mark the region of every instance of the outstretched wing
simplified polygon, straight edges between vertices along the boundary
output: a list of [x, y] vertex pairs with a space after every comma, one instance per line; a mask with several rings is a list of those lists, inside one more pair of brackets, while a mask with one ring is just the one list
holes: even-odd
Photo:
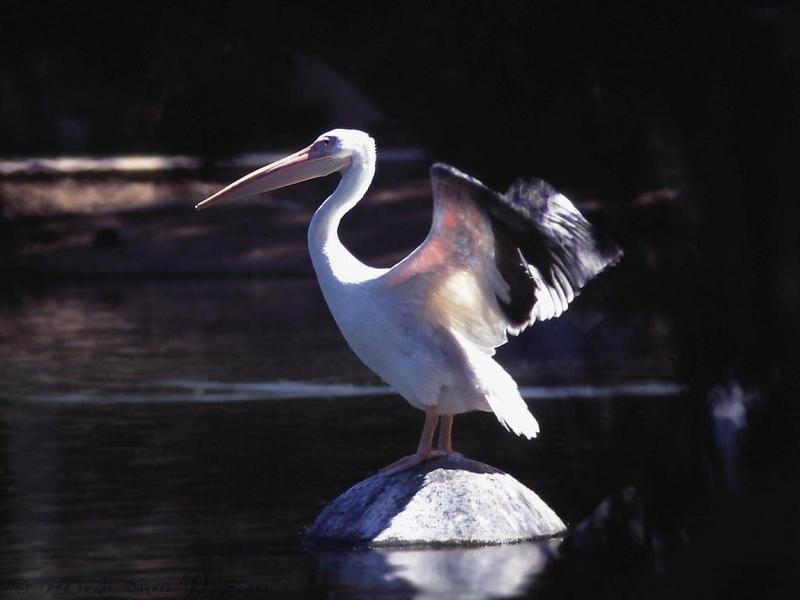
[[403, 286], [419, 301], [426, 301], [431, 318], [459, 333], [489, 352], [506, 341], [506, 332], [516, 334], [534, 322], [560, 316], [587, 281], [621, 257], [622, 251], [613, 244], [603, 241], [568, 199], [542, 180], [517, 180], [504, 196], [490, 189], [477, 180], [448, 165], [437, 163], [431, 167], [434, 202], [433, 224], [425, 242], [387, 274], [391, 287]]

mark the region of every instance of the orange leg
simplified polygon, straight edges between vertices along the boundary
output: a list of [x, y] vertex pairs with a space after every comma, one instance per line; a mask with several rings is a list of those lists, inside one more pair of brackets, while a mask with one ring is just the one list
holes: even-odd
[[440, 418], [438, 440], [436, 449], [431, 452], [432, 456], [447, 456], [453, 454], [459, 456], [463, 456], [459, 453], [453, 451], [452, 444], [452, 428], [454, 416], [452, 415], [442, 415]]
[[384, 475], [390, 475], [401, 472], [405, 470], [421, 463], [431, 458], [434, 432], [436, 428], [439, 417], [436, 407], [430, 407], [425, 410], [426, 417], [421, 436], [416, 453], [402, 458], [387, 466], [379, 470], [379, 474]]

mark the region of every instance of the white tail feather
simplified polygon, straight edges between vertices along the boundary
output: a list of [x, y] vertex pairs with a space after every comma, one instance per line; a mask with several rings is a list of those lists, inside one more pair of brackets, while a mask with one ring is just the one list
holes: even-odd
[[494, 360], [489, 356], [456, 332], [452, 332], [464, 351], [476, 378], [477, 383], [498, 420], [506, 429], [530, 439], [537, 436], [540, 429], [538, 423], [529, 410], [527, 404], [521, 396], [516, 383], [508, 373]]

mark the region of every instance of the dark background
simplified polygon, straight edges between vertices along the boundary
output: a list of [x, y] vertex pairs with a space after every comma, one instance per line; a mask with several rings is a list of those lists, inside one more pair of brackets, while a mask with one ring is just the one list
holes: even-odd
[[[134, 7], [92, 2], [4, 3], [2, 49], [2, 154], [184, 152], [218, 155], [315, 135], [337, 116], [342, 126], [367, 125], [379, 136], [419, 139], [453, 160], [474, 161], [488, 173], [511, 178], [535, 165], [544, 177], [579, 182], [601, 193], [628, 196], [660, 181], [653, 155], [660, 142], [677, 146], [692, 169], [688, 176], [701, 181], [723, 172], [740, 184], [785, 170], [797, 131], [797, 11], [766, 6], [724, 10], [701, 6], [638, 7], [559, 3], [389, 3], [381, 6], [333, 1], [320, 6], [298, 3], [143, 2]], [[320, 62], [356, 87], [374, 112], [335, 106], [339, 90], [320, 79], [314, 90], [299, 70]]]
[[[705, 395], [710, 386], [734, 377], [765, 397], [748, 434], [744, 491], [719, 509], [720, 529], [707, 529], [693, 552], [711, 567], [685, 571], [687, 580], [673, 584], [686, 591], [693, 576], [713, 580], [713, 596], [750, 594], [742, 579], [776, 597], [792, 590], [789, 574], [796, 564], [797, 397], [795, 347], [798, 329], [797, 158], [800, 154], [800, 11], [789, 5], [702, 6], [516, 2], [354, 3], [161, 2], [157, 3], [54, 2], [44, 4], [4, 2], [0, 43], [0, 157], [158, 153], [196, 155], [209, 162], [237, 153], [302, 145], [332, 127], [360, 127], [372, 132], [380, 147], [419, 146], [502, 189], [518, 174], [539, 175], [596, 209], [595, 220], [626, 249], [626, 261], [608, 278], [618, 306], [655, 306], [674, 318], [681, 376], [694, 392], [686, 408], [693, 441], [673, 440], [638, 481], [656, 527], [675, 534], [702, 506], [717, 505], [719, 490], [696, 473], [720, 466], [701, 454], [708, 449]], [[7, 277], [31, 277], [15, 267], [19, 223], [0, 216]], [[738, 549], [722, 576], [713, 566], [728, 546], [718, 544], [720, 531], [758, 537], [760, 543]]]
[[[332, 127], [362, 127], [374, 133], [380, 147], [416, 144], [503, 189], [514, 175], [537, 175], [574, 194], [610, 210], [598, 219], [628, 250], [627, 266], [637, 293], [618, 302], [653, 301], [680, 311], [694, 351], [720, 376], [731, 366], [764, 376], [797, 333], [798, 267], [794, 168], [799, 151], [800, 74], [798, 70], [799, 10], [762, 4], [723, 10], [709, 6], [608, 6], [604, 3], [371, 3], [327, 2], [320, 6], [303, 3], [144, 2], [133, 6], [91, 2], [10, 3], [3, 4], [3, 33], [0, 42], [0, 156], [25, 156], [184, 153], [212, 159], [251, 150], [293, 147]], [[648, 256], [639, 249], [656, 244]]]

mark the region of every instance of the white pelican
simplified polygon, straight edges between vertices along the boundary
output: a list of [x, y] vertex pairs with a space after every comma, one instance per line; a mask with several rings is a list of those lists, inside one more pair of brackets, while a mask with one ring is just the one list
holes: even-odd
[[[451, 436], [453, 416], [470, 410], [492, 411], [505, 428], [531, 439], [540, 429], [510, 375], [492, 358], [496, 348], [534, 322], [560, 316], [585, 282], [622, 256], [618, 247], [601, 242], [590, 226], [568, 199], [541, 180], [516, 181], [505, 195], [493, 191], [474, 178], [440, 162], [430, 168], [434, 202], [433, 224], [427, 237], [417, 249], [391, 269], [367, 267], [344, 246], [337, 235], [341, 218], [361, 200], [373, 179], [376, 163], [375, 141], [363, 131], [338, 129], [325, 133], [303, 150], [248, 174], [195, 206], [200, 209], [224, 198], [242, 198], [337, 172], [342, 176], [338, 186], [313, 215], [308, 232], [309, 251], [323, 295], [340, 330], [356, 355], [410, 404], [425, 412], [425, 422], [416, 452], [380, 470], [385, 474], [397, 473], [432, 457], [452, 453]], [[436, 449], [432, 441], [438, 424], [439, 430]]]

